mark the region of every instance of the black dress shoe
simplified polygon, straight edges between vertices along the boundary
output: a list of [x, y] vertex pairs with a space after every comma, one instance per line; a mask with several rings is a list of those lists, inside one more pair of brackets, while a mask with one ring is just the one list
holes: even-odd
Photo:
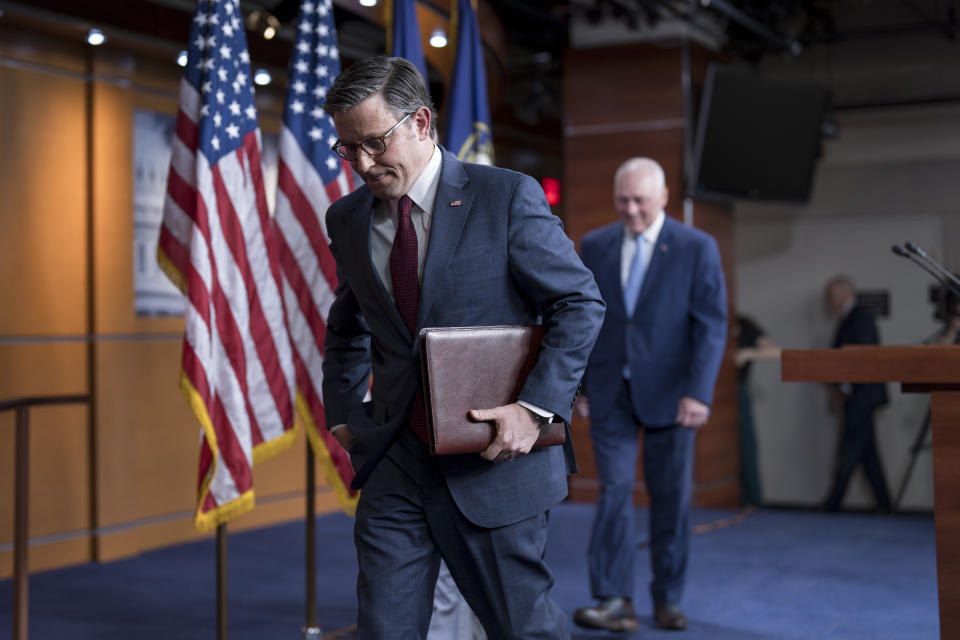
[[655, 607], [654, 615], [656, 624], [659, 628], [667, 630], [685, 630], [688, 625], [688, 620], [684, 614], [677, 605], [663, 605]]
[[630, 600], [622, 597], [603, 598], [596, 607], [586, 607], [578, 608], [574, 613], [573, 620], [577, 625], [588, 628], [601, 629], [617, 632], [632, 632], [637, 630], [639, 623], [634, 609]]

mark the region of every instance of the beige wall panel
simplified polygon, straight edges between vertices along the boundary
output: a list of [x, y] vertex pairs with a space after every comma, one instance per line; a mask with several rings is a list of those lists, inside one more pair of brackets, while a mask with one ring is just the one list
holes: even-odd
[[133, 217], [132, 174], [133, 156], [132, 93], [130, 89], [96, 81], [93, 85], [93, 125], [92, 130], [93, 152], [93, 223], [95, 322], [94, 334], [134, 332], [133, 295]]
[[87, 345], [84, 341], [70, 342], [32, 342], [0, 344], [0, 400], [8, 400], [26, 396], [70, 395], [87, 393]]
[[[32, 546], [29, 551], [28, 562], [28, 572], [35, 572], [61, 568], [92, 561], [91, 548], [88, 535]], [[0, 552], [0, 579], [10, 578], [13, 574], [13, 550]]]
[[[296, 439], [290, 447], [274, 456], [258, 463], [254, 468], [254, 488], [257, 498], [305, 491], [306, 471], [306, 455], [305, 451], [306, 439], [301, 428]], [[316, 468], [317, 485], [326, 485], [326, 481], [322, 471], [317, 463]]]
[[88, 411], [85, 405], [39, 407], [32, 409], [30, 415], [30, 501], [29, 536], [34, 537], [87, 529], [90, 525], [90, 463], [87, 427]]
[[98, 526], [102, 527], [126, 523], [146, 517], [181, 512], [194, 509], [200, 425], [188, 408], [179, 386], [181, 343], [177, 341], [99, 342], [96, 352], [97, 400], [98, 485], [100, 493]]
[[166, 546], [212, 537], [212, 533], [198, 531], [193, 524], [193, 514], [189, 512], [158, 521], [133, 523], [130, 527], [120, 527], [114, 531], [110, 531], [99, 536], [98, 541], [98, 561], [105, 562], [136, 555], [142, 552]]
[[[33, 343], [0, 345], [0, 400], [10, 400], [26, 396], [67, 395], [83, 394], [87, 392], [86, 344], [78, 343]], [[77, 437], [86, 439], [87, 419], [87, 405], [80, 404], [59, 409], [72, 409], [68, 421], [70, 426], [57, 425], [57, 434], [63, 427], [75, 432], [68, 440], [50, 442], [50, 438], [37, 431], [49, 428], [51, 420], [58, 418], [50, 413], [58, 408], [42, 407], [30, 410], [31, 434], [37, 432], [31, 439], [32, 478], [66, 456], [77, 457], [77, 464], [86, 464], [86, 444], [76, 451], [70, 449]], [[15, 411], [0, 412], [0, 542], [11, 542], [13, 533], [14, 467], [14, 451]], [[59, 505], [61, 500], [82, 500], [68, 491], [60, 497], [54, 496], [54, 503], [42, 507], [38, 513], [48, 514], [49, 510], [64, 506], [59, 512], [65, 517], [59, 524], [42, 515], [44, 528], [59, 532], [76, 528], [74, 506]], [[84, 477], [78, 489], [87, 490], [88, 482]]]
[[3, 151], [0, 174], [0, 276], [0, 334], [80, 334], [85, 332], [86, 312], [86, 221], [85, 88], [82, 82], [73, 78], [0, 67], [0, 147]]
[[[14, 28], [8, 24], [0, 25], [0, 56], [21, 62], [53, 67], [71, 73], [81, 74], [86, 72], [87, 64], [87, 52], [89, 48], [81, 36], [71, 40], [66, 37], [50, 34], [42, 34], [32, 29]], [[81, 35], [76, 31], [72, 32], [78, 36]], [[5, 24], [10, 21], [5, 19]]]
[[[29, 415], [30, 426], [29, 433], [30, 456], [29, 461], [29, 511], [28, 534], [33, 537], [82, 531], [89, 529], [90, 499], [90, 474], [87, 423], [87, 409], [85, 405], [38, 407], [31, 409]], [[15, 412], [6, 412], [0, 416], [0, 442], [4, 448], [5, 464], [0, 476], [0, 544], [13, 542], [14, 464], [12, 453], [14, 442]]]

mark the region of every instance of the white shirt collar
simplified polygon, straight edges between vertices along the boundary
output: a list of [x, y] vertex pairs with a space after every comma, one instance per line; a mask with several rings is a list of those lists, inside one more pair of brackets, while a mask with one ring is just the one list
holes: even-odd
[[[437, 192], [442, 161], [442, 155], [439, 146], [435, 144], [433, 152], [426, 166], [409, 190], [407, 194], [413, 202], [417, 206], [426, 214], [432, 215]], [[390, 211], [396, 212], [398, 200], [390, 200]]]
[[645, 231], [638, 235], [638, 239], [641, 238], [648, 244], [656, 242], [665, 220], [665, 214], [662, 209], [657, 215], [653, 222], [649, 225]]

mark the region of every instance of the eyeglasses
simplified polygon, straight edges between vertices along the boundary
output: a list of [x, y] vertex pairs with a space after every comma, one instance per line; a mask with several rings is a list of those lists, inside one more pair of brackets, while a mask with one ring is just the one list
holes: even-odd
[[381, 136], [367, 139], [357, 143], [344, 143], [338, 140], [331, 148], [337, 155], [346, 160], [353, 161], [357, 159], [360, 149], [370, 156], [377, 156], [383, 154], [386, 150], [386, 139], [416, 111], [413, 111], [408, 113], [384, 134]]

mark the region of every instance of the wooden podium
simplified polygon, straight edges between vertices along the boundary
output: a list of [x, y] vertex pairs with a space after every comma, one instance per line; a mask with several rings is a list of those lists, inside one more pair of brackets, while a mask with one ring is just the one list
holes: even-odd
[[929, 393], [933, 443], [934, 500], [940, 631], [941, 638], [960, 638], [960, 346], [924, 346], [848, 346], [838, 349], [814, 350], [787, 350], [782, 352], [782, 377], [783, 381], [834, 382], [899, 382], [904, 392]]

